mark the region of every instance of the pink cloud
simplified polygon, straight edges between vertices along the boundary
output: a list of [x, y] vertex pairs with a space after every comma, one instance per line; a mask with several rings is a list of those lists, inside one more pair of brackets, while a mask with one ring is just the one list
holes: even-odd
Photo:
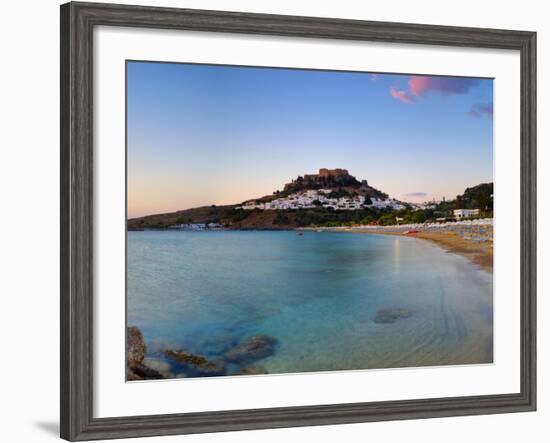
[[405, 91], [397, 89], [396, 87], [392, 86], [390, 89], [390, 93], [392, 97], [404, 103], [411, 103], [414, 101], [414, 97]]
[[430, 91], [434, 91], [444, 95], [459, 94], [465, 94], [473, 87], [477, 85], [479, 81], [475, 79], [448, 77], [438, 77], [413, 75], [410, 78], [408, 83], [411, 94], [417, 97], [421, 96]]
[[488, 118], [493, 118], [493, 104], [489, 103], [477, 103], [473, 105], [472, 106], [468, 113], [470, 116], [478, 118], [484, 116], [484, 115], [490, 117]]

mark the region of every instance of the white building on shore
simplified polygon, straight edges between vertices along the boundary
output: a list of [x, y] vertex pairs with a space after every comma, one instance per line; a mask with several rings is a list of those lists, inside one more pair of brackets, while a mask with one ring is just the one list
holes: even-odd
[[453, 211], [454, 216], [456, 220], [460, 220], [466, 218], [474, 217], [479, 216], [479, 209], [457, 209]]

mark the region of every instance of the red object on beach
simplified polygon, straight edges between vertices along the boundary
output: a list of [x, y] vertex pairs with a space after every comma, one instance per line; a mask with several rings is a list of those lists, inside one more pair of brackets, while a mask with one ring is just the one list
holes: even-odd
[[404, 234], [408, 235], [415, 234], [419, 232], [418, 230], [409, 230], [404, 232], [406, 233]]

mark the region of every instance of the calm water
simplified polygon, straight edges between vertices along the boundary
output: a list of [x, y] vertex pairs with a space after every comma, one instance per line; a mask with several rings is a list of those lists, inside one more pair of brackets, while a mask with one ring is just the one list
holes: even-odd
[[[492, 313], [492, 274], [482, 270], [461, 256], [447, 253], [429, 242], [412, 238], [347, 233], [307, 232], [301, 237], [294, 232], [262, 232], [220, 231], [214, 232], [147, 231], [128, 233], [128, 325], [137, 325], [143, 332], [150, 357], [162, 358], [162, 351], [167, 348], [180, 348], [214, 359], [218, 358], [232, 345], [255, 334], [267, 334], [279, 340], [275, 354], [256, 363], [272, 373], [454, 364], [487, 363], [492, 361], [493, 318]], [[377, 310], [385, 308], [405, 308], [413, 311], [412, 316], [387, 324], [373, 322]], [[240, 368], [230, 366], [230, 372]]]

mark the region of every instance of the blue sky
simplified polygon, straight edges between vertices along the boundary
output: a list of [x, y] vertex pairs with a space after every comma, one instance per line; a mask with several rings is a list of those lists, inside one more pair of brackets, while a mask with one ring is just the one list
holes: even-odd
[[493, 180], [493, 82], [489, 79], [360, 73], [142, 62], [127, 62], [128, 178], [128, 217], [214, 204], [229, 204], [272, 193], [296, 176], [316, 172], [320, 167], [348, 169], [351, 174], [398, 199], [412, 201], [453, 198], [467, 187]]

